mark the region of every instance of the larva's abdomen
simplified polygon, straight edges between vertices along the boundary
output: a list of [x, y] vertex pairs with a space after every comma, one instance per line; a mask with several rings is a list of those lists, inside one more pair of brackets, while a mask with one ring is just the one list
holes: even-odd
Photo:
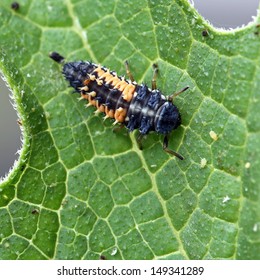
[[122, 78], [117, 76], [115, 72], [112, 72], [105, 68], [89, 62], [72, 62], [64, 64], [63, 73], [65, 77], [69, 82], [71, 86], [78, 92], [81, 92], [83, 98], [88, 100], [90, 104], [96, 107], [101, 112], [105, 113], [107, 117], [115, 119], [117, 123], [125, 123], [125, 121], [130, 104], [135, 92], [136, 85]]

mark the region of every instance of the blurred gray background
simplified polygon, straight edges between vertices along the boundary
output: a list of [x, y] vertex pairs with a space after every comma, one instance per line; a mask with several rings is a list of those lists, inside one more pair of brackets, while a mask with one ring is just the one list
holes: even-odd
[[[222, 27], [226, 29], [232, 28], [246, 24], [252, 20], [252, 16], [256, 16], [259, 3], [259, 0], [190, 0], [201, 15], [212, 23], [216, 27]], [[0, 177], [5, 175], [12, 166], [14, 162], [18, 157], [17, 151], [21, 146], [21, 134], [19, 126], [17, 122], [18, 117], [10, 102], [10, 92], [0, 77]]]

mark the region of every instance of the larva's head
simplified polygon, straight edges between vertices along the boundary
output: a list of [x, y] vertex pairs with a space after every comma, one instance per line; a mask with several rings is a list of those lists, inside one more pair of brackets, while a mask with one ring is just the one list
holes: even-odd
[[158, 133], [167, 134], [171, 132], [173, 130], [178, 128], [181, 124], [181, 116], [177, 107], [172, 103], [175, 97], [189, 89], [189, 86], [187, 86], [180, 90], [180, 91], [176, 92], [171, 95], [167, 97], [167, 102], [166, 102], [162, 105], [158, 111], [158, 114], [155, 120], [155, 129]]
[[166, 101], [161, 107], [158, 111], [158, 114], [155, 119], [155, 131], [162, 134], [167, 134], [171, 132], [172, 130], [176, 129], [180, 126], [181, 122], [181, 116], [179, 112], [178, 108], [169, 101]]

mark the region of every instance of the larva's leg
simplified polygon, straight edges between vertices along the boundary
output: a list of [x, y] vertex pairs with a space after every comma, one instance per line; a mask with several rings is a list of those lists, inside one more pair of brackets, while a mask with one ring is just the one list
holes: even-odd
[[129, 68], [129, 66], [128, 61], [125, 61], [126, 73], [127, 75], [131, 81], [132, 82], [134, 82], [135, 81], [133, 76]]
[[137, 143], [140, 150], [144, 149], [143, 148], [142, 144], [142, 140], [144, 135], [140, 133], [139, 134], [137, 138]]
[[165, 135], [163, 142], [163, 150], [168, 153], [175, 156], [181, 160], [185, 159], [182, 157], [184, 156], [182, 156], [176, 152], [168, 148], [168, 135]]
[[153, 64], [154, 74], [153, 72], [152, 85], [152, 90], [158, 89], [157, 88], [156, 80], [158, 75], [159, 69], [157, 64]]
[[167, 97], [168, 101], [173, 102], [173, 101], [175, 97], [189, 89], [189, 86], [187, 86], [185, 87], [179, 91], [174, 93], [169, 96], [168, 95], [168, 99]]
[[119, 131], [125, 127], [126, 126], [122, 123], [118, 126], [113, 128], [112, 131], [115, 133]]

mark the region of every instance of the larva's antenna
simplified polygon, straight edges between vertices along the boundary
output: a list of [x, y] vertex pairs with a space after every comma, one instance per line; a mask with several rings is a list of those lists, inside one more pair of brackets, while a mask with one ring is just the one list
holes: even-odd
[[172, 94], [173, 95], [168, 96], [168, 101], [172, 102], [175, 97], [180, 94], [189, 89], [189, 86], [184, 87], [182, 90], [181, 90]]
[[184, 157], [178, 153], [168, 148], [168, 135], [165, 135], [163, 142], [163, 150], [168, 153], [176, 157], [181, 160], [184, 160]]
[[63, 56], [56, 52], [51, 52], [49, 55], [49, 57], [55, 61], [56, 62], [62, 64], [65, 60], [65, 58]]

